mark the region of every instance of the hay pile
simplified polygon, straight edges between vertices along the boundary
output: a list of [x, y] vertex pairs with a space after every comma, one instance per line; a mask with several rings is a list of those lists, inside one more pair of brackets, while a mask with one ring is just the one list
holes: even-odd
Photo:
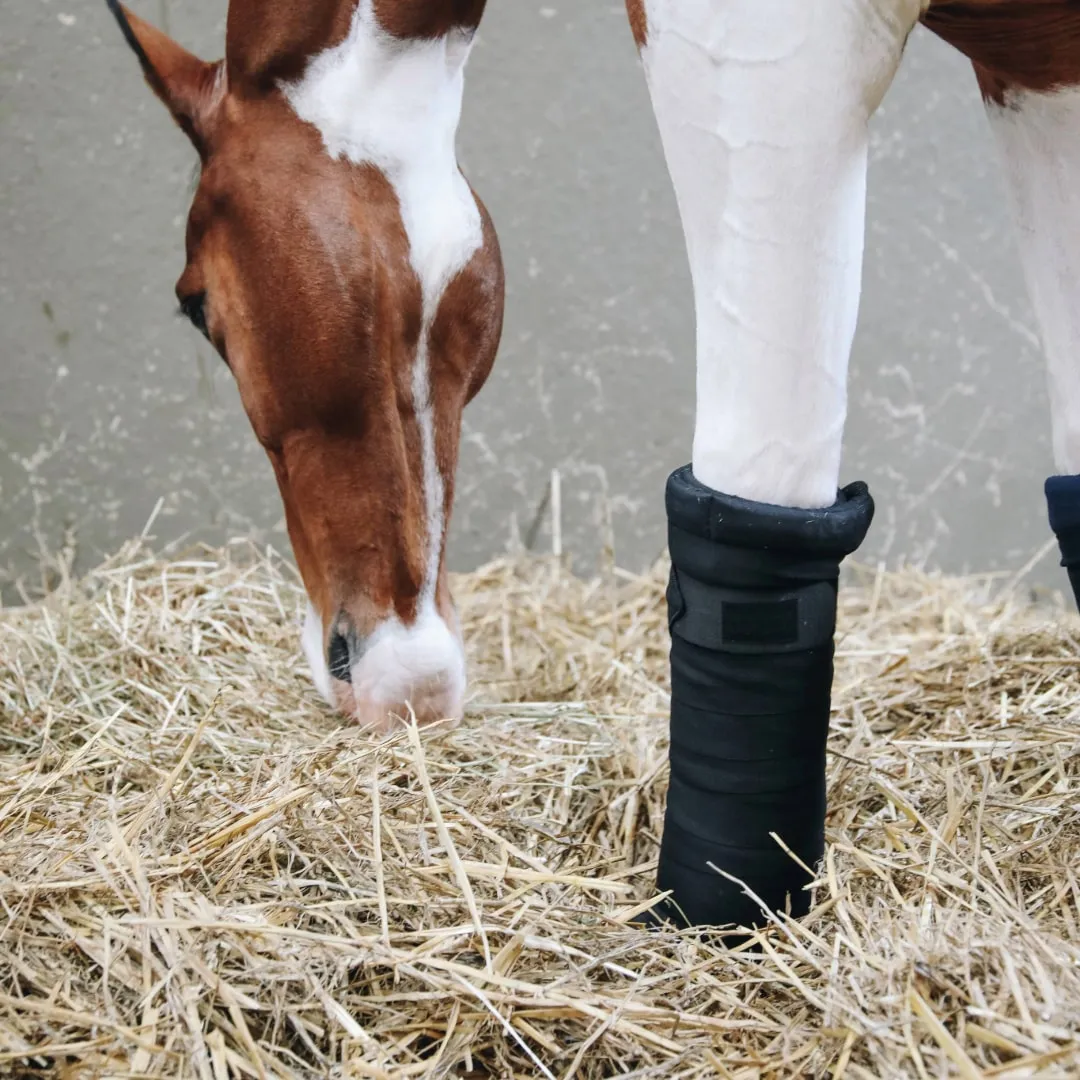
[[811, 917], [760, 936], [757, 951], [725, 952], [700, 935], [642, 933], [626, 924], [649, 898], [666, 780], [663, 573], [583, 585], [549, 562], [499, 563], [457, 581], [478, 700], [464, 726], [376, 740], [344, 726], [316, 701], [296, 649], [300, 596], [287, 565], [237, 548], [163, 563], [134, 548], [41, 606], [0, 615], [0, 1077], [225, 1077], [990, 1076], [1075, 1076], [1080, 1065], [1080, 729], [1080, 623], [994, 594], [995, 582], [878, 575], [845, 593], [831, 761], [830, 848]]

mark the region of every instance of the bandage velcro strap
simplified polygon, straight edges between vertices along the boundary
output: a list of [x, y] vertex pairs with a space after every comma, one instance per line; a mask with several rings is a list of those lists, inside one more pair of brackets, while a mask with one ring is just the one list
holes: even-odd
[[798, 588], [759, 590], [735, 589], [701, 582], [674, 567], [669, 582], [668, 597], [671, 633], [692, 644], [709, 650], [733, 653], [796, 652], [823, 646], [831, 640], [836, 617], [836, 588], [830, 581], [818, 582]]

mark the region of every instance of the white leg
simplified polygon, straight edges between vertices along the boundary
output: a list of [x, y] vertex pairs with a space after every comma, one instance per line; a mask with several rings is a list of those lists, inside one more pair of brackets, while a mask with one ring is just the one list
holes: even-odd
[[1021, 259], [1047, 357], [1055, 465], [1060, 474], [1080, 474], [1080, 88], [1073, 87], [1050, 93], [1010, 91], [1004, 105], [988, 102], [987, 111], [1003, 160], [1018, 228]]
[[697, 409], [693, 451], [693, 472], [702, 483], [728, 494], [785, 506], [823, 507], [836, 501], [845, 410], [847, 371], [861, 289], [869, 119], [895, 76], [905, 40], [924, 6], [922, 0], [645, 0], [646, 30], [642, 56], [687, 241], [697, 311]]

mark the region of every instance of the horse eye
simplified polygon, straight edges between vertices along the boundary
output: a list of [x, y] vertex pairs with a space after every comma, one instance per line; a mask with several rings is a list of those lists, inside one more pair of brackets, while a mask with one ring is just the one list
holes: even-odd
[[207, 325], [205, 307], [206, 296], [205, 291], [182, 298], [180, 302], [180, 314], [187, 318], [198, 331], [209, 341], [210, 337]]

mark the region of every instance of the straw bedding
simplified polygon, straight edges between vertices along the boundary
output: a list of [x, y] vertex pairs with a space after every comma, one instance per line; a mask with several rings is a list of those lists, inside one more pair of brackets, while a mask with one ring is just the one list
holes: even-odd
[[464, 724], [376, 739], [341, 723], [316, 701], [297, 651], [300, 593], [285, 562], [236, 547], [163, 562], [132, 546], [77, 585], [66, 585], [44, 605], [0, 613], [0, 1076], [227, 1077], [1075, 1076], [1080, 1068], [1080, 737], [1080, 625], [1072, 615], [1033, 606], [993, 581], [876, 574], [845, 591], [831, 756], [830, 845], [808, 920], [781, 922], [743, 951], [727, 952], [704, 935], [640, 932], [627, 922], [649, 900], [665, 786], [666, 668], [662, 568], [647, 578], [615, 574], [585, 585], [550, 561], [500, 562], [456, 581], [473, 671], [475, 702]]

